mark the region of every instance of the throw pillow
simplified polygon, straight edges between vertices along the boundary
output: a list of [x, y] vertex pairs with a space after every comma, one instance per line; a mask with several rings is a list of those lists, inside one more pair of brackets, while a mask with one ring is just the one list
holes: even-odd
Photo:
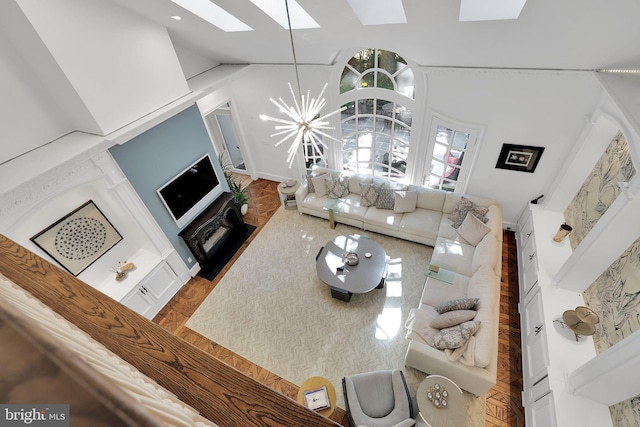
[[487, 225], [477, 218], [470, 212], [468, 212], [465, 219], [460, 226], [456, 230], [458, 234], [473, 246], [477, 246], [487, 233], [488, 234], [491, 230]]
[[315, 188], [313, 184], [312, 178], [316, 177], [318, 175], [312, 174], [310, 174], [306, 176], [307, 183], [308, 193], [315, 193]]
[[481, 323], [476, 321], [469, 321], [450, 328], [443, 329], [436, 334], [433, 339], [433, 347], [443, 350], [446, 349], [454, 349], [462, 346], [476, 333], [479, 328]]
[[327, 191], [327, 197], [330, 198], [336, 199], [348, 196], [349, 192], [348, 179], [349, 178], [341, 176], [342, 177], [333, 178], [329, 177], [325, 178], [325, 182]]
[[374, 205], [378, 197], [378, 186], [374, 184], [368, 183], [360, 183], [361, 199], [360, 205], [363, 207], [368, 207]]
[[327, 193], [327, 189], [325, 179], [331, 178], [329, 174], [323, 174], [318, 176], [313, 177], [309, 180], [312, 182], [315, 192], [318, 197], [324, 197]]
[[394, 200], [394, 209], [393, 207], [395, 213], [400, 213], [413, 212], [416, 208], [418, 192], [416, 191], [395, 191]]
[[378, 197], [375, 203], [375, 207], [379, 209], [384, 209], [393, 210], [395, 203], [395, 190], [388, 188], [378, 188]]
[[457, 299], [453, 299], [446, 302], [435, 307], [435, 310], [440, 314], [450, 311], [457, 310], [469, 310], [474, 309], [479, 300], [478, 298], [461, 298]]
[[484, 216], [488, 212], [488, 208], [478, 205], [462, 196], [460, 201], [456, 205], [451, 213], [448, 218], [452, 221], [452, 227], [457, 229], [462, 223], [466, 217], [467, 213], [470, 212], [484, 223], [488, 222]]
[[455, 310], [453, 311], [449, 311], [439, 315], [430, 323], [430, 327], [436, 329], [440, 329], [452, 327], [474, 319], [478, 312], [474, 310]]

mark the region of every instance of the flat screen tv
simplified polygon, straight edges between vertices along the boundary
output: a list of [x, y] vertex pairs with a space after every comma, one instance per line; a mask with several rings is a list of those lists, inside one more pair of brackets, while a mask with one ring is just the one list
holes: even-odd
[[215, 200], [223, 191], [215, 171], [209, 154], [205, 154], [196, 161], [157, 190], [159, 195], [165, 206], [178, 226], [182, 227], [187, 224], [205, 207]]

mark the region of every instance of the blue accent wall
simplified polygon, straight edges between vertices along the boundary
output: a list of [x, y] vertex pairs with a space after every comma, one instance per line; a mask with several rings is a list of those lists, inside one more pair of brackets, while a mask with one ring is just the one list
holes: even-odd
[[[203, 155], [209, 153], [217, 175], [224, 191], [230, 191], [221, 168], [198, 107], [194, 105], [168, 119], [124, 144], [113, 146], [109, 151], [135, 190], [185, 263], [191, 268], [196, 262], [190, 250], [178, 235], [181, 230], [174, 221], [155, 191]], [[188, 257], [192, 257], [192, 262], [188, 262]]]

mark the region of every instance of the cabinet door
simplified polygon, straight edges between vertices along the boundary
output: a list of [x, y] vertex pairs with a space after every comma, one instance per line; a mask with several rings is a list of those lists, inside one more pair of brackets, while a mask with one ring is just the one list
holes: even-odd
[[144, 316], [155, 303], [155, 299], [150, 298], [148, 294], [141, 285], [138, 285], [132, 292], [121, 301], [124, 305], [138, 313]]
[[159, 300], [164, 299], [164, 295], [172, 286], [177, 281], [177, 277], [171, 268], [164, 262], [163, 262], [146, 277], [140, 284], [151, 292], [155, 298]]
[[529, 240], [533, 235], [533, 226], [531, 216], [529, 215], [522, 225], [522, 229], [518, 232], [517, 238], [519, 249], [522, 249], [527, 244]]
[[523, 358], [523, 377], [526, 387], [530, 387], [547, 375], [547, 368], [549, 364], [549, 359], [548, 346], [546, 338], [546, 326], [544, 323], [544, 317], [541, 293], [538, 288], [527, 302], [522, 316]]
[[536, 251], [537, 251], [535, 243], [535, 239], [532, 235], [528, 240], [526, 244], [520, 253], [520, 261], [522, 268], [526, 270], [530, 265], [534, 265], [537, 270], [537, 255]]
[[530, 263], [523, 271], [521, 277], [522, 282], [520, 290], [521, 291], [520, 300], [523, 301], [525, 297], [538, 283], [538, 272], [536, 263]]
[[525, 411], [526, 427], [557, 427], [556, 416], [553, 396], [553, 392], [525, 407]]

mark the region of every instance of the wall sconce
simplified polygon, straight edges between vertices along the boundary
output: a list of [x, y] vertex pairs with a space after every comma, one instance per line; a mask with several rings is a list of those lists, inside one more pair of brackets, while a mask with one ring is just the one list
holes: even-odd
[[589, 336], [595, 334], [595, 324], [599, 323], [599, 316], [589, 308], [584, 306], [579, 306], [574, 310], [568, 310], [563, 313], [562, 319], [565, 324], [576, 336], [576, 341], [578, 341], [580, 336]]
[[569, 234], [572, 230], [571, 226], [565, 223], [564, 223], [560, 225], [559, 229], [553, 239], [554, 241], [559, 243], [563, 241]]

